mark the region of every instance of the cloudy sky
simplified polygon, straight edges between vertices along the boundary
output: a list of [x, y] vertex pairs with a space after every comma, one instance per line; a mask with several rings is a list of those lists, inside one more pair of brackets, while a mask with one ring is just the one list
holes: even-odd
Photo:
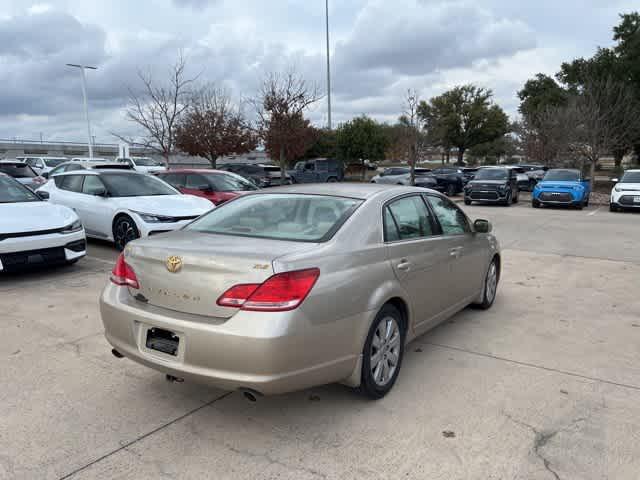
[[[99, 70], [87, 72], [92, 123], [97, 142], [115, 142], [110, 132], [130, 134], [135, 130], [123, 117], [128, 87], [137, 88], [136, 70], [152, 71], [159, 79], [183, 48], [188, 59], [190, 73], [227, 87], [237, 96], [252, 96], [266, 72], [294, 69], [325, 90], [324, 0], [52, 0], [32, 3], [28, 0], [0, 0], [0, 138], [17, 138], [59, 140], [81, 140], [85, 139], [79, 73], [64, 63], [95, 64]], [[628, 10], [630, 2], [613, 0], [330, 0], [331, 43], [334, 119], [339, 122], [361, 113], [392, 122], [401, 112], [403, 96], [408, 88], [415, 88], [424, 99], [458, 84], [473, 82], [493, 89], [497, 100], [511, 115], [516, 113], [518, 102], [516, 93], [526, 79], [538, 72], [554, 73], [562, 61], [592, 54], [597, 45], [609, 45], [618, 13]], [[317, 105], [310, 115], [317, 125], [326, 124], [326, 101]]]

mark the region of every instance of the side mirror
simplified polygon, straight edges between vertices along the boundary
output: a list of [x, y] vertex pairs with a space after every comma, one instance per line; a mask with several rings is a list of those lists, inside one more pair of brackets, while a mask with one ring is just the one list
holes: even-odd
[[615, 178], [611, 180], [613, 183], [618, 183], [619, 181], [619, 179], [617, 178]]
[[41, 200], [46, 201], [50, 199], [50, 195], [48, 192], [44, 191], [35, 191], [36, 194]]
[[49, 177], [49, 172], [43, 172], [39, 175], [46, 179], [50, 178]]
[[107, 197], [108, 195], [108, 193], [106, 189], [105, 188], [101, 188], [94, 191], [93, 195], [95, 196], [102, 197]]
[[477, 233], [489, 233], [492, 231], [492, 227], [491, 223], [487, 220], [481, 219], [476, 219], [473, 225], [474, 227], [474, 231]]

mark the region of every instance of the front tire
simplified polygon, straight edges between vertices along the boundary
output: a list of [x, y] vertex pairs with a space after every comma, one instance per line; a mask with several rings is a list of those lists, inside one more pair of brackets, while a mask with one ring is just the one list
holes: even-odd
[[499, 278], [499, 271], [497, 259], [494, 256], [489, 266], [484, 283], [481, 302], [474, 303], [473, 306], [477, 308], [485, 310], [490, 308], [493, 304], [495, 300]]
[[113, 232], [114, 244], [119, 251], [123, 251], [127, 243], [140, 237], [139, 231], [133, 219], [127, 215], [122, 215], [116, 220], [113, 227]]
[[335, 177], [332, 177], [328, 178], [327, 182], [329, 183], [333, 183], [338, 182], [337, 178]]
[[519, 191], [517, 191], [517, 192], [514, 198], [513, 197], [513, 202], [514, 204], [518, 203], [519, 199]]
[[465, 197], [464, 201], [465, 205], [470, 205], [472, 204], [472, 200], [469, 199]]
[[541, 206], [539, 201], [535, 199], [532, 199], [532, 207], [535, 208], [540, 208], [540, 206]]
[[447, 186], [446, 191], [446, 195], [449, 197], [453, 196], [457, 193], [457, 189], [455, 185], [451, 183], [448, 185]]
[[405, 329], [402, 316], [398, 309], [391, 305], [385, 305], [377, 315], [370, 329], [364, 346], [360, 390], [362, 394], [371, 399], [379, 399], [385, 396], [392, 388], [399, 374], [404, 353]]
[[512, 201], [512, 193], [510, 190], [507, 194], [507, 197], [504, 202], [503, 205], [508, 207], [509, 206], [511, 205]]
[[610, 204], [609, 208], [610, 212], [617, 212], [619, 211], [617, 206], [613, 204]]

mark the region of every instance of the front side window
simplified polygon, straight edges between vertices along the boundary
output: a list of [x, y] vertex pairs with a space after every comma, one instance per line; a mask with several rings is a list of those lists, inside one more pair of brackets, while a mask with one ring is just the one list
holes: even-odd
[[[389, 213], [385, 213], [385, 228], [386, 232], [385, 241], [390, 241], [394, 238], [401, 240], [409, 240], [433, 235], [433, 230], [429, 212], [421, 196], [416, 195], [404, 197], [389, 203], [386, 209]], [[390, 216], [395, 226], [396, 231], [394, 234], [391, 222], [386, 220]]]
[[0, 164], [0, 172], [8, 175], [15, 178], [32, 178], [38, 176], [29, 165], [25, 163], [7, 163], [5, 164]]
[[160, 175], [157, 177], [168, 183], [174, 187], [179, 189], [185, 187], [185, 174], [166, 174], [164, 175]]
[[186, 229], [205, 233], [282, 240], [308, 242], [323, 242], [331, 238], [363, 201], [349, 198], [315, 195], [289, 194], [257, 194], [244, 196], [213, 210], [209, 213], [187, 226]]
[[428, 200], [439, 222], [444, 235], [456, 235], [470, 233], [471, 231], [466, 215], [454, 204], [449, 200], [443, 197], [429, 196]]
[[253, 191], [258, 189], [254, 184], [239, 176], [232, 174], [221, 174], [219, 173], [215, 174], [203, 174], [207, 181], [214, 191], [224, 192], [239, 191]]
[[196, 174], [188, 174], [186, 177], [186, 181], [185, 188], [195, 190], [208, 190], [210, 187], [207, 181], [203, 176]]

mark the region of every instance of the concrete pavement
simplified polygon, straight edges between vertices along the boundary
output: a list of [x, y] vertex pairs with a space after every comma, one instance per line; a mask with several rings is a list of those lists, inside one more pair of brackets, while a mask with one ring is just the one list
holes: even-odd
[[169, 384], [161, 374], [113, 357], [103, 336], [96, 301], [117, 254], [109, 245], [90, 242], [89, 257], [74, 267], [0, 279], [0, 301], [4, 310], [0, 402], [0, 478], [144, 479], [148, 478], [285, 479], [405, 478], [414, 479], [637, 479], [640, 462], [640, 301], [634, 291], [640, 275], [640, 252], [631, 248], [640, 236], [640, 216], [597, 210], [535, 210], [524, 204], [510, 207], [464, 206], [472, 218], [490, 218], [504, 249], [504, 272], [496, 304], [487, 312], [466, 310], [409, 346], [398, 384], [382, 401], [368, 402], [341, 385], [333, 385], [250, 403], [240, 396], [189, 384]]

